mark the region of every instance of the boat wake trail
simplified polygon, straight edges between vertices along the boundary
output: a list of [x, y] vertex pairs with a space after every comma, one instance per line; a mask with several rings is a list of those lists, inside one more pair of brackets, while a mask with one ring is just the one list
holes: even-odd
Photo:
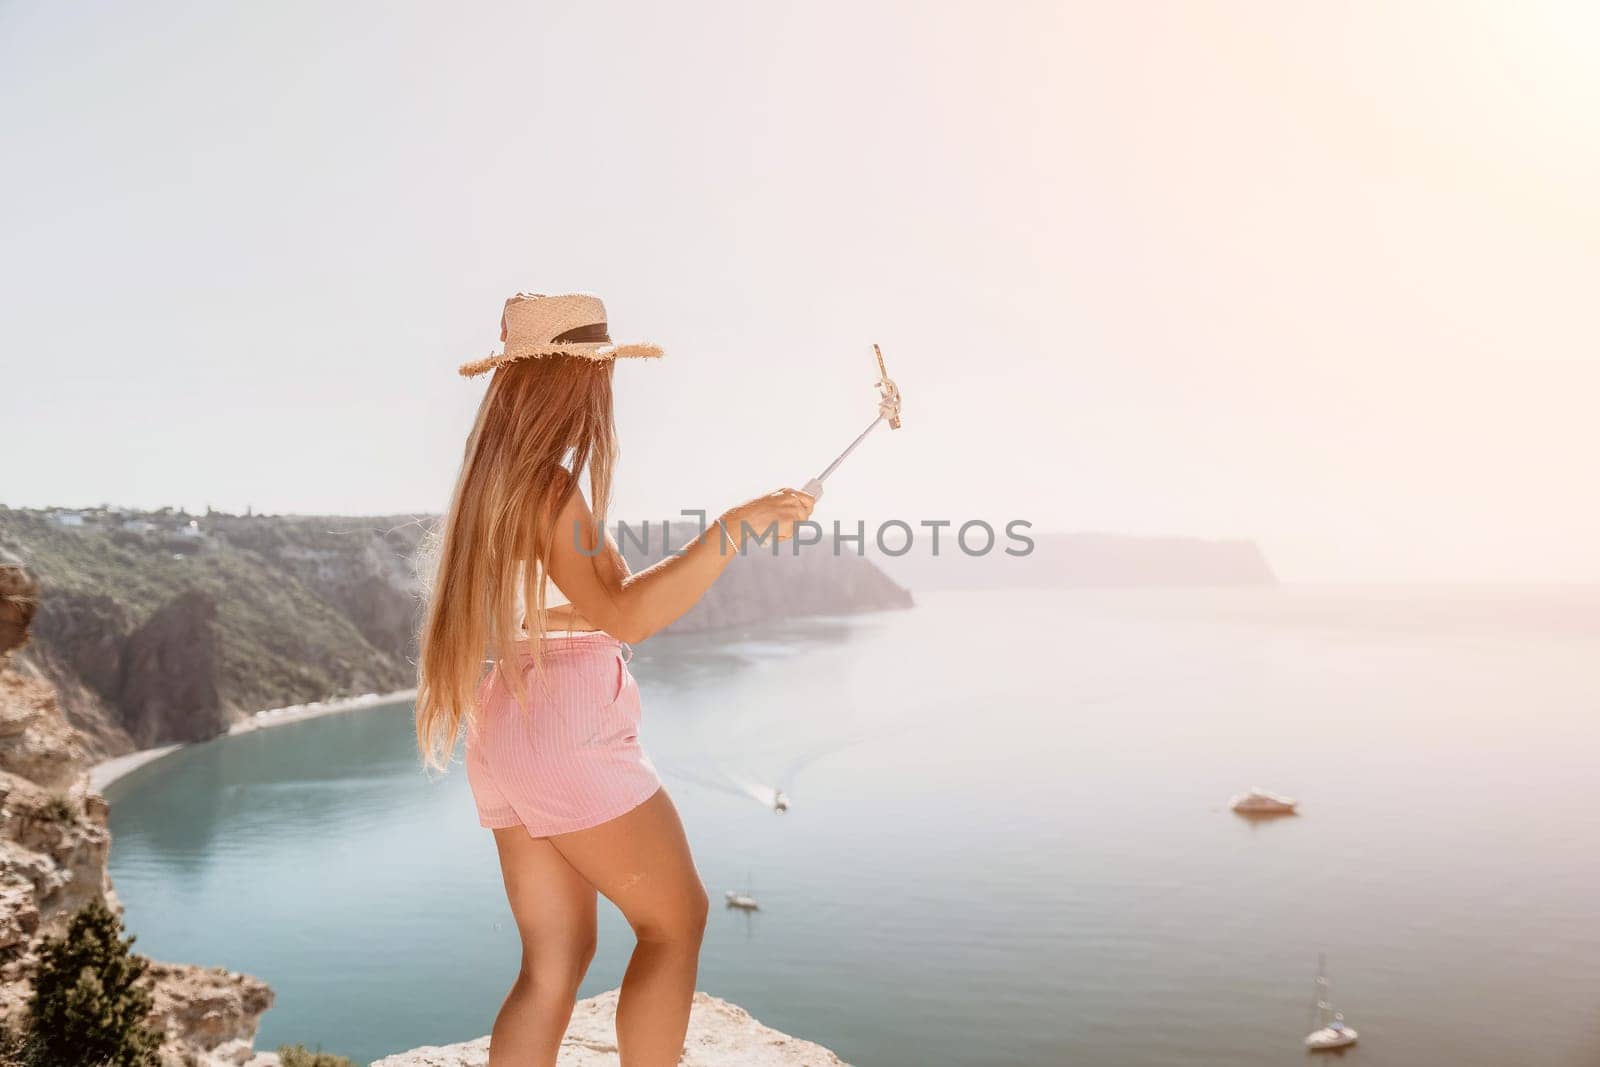
[[763, 784], [735, 774], [717, 765], [708, 773], [683, 770], [676, 768], [662, 768], [662, 773], [671, 778], [692, 784], [713, 791], [756, 802], [769, 809], [776, 805], [780, 789], [776, 786]]
[[662, 768], [662, 773], [669, 777], [713, 791], [742, 798], [755, 796], [744, 783], [718, 768], [712, 774], [700, 773], [674, 768]]
[[778, 791], [778, 787], [737, 779], [732, 779], [737, 782], [744, 795], [751, 797], [764, 806], [770, 808], [776, 804]]
[[[773, 751], [771, 742], [749, 746], [756, 751], [741, 753], [737, 762], [747, 767], [758, 766], [770, 773], [773, 767], [779, 768], [771, 784], [758, 780], [756, 775], [731, 771], [723, 763], [714, 761], [693, 769], [663, 766], [660, 771], [669, 777], [716, 792], [751, 800], [769, 809], [777, 808], [784, 793], [788, 793], [801, 773], [824, 759], [877, 740], [892, 736], [920, 717], [918, 709], [908, 709], [885, 722], [880, 722], [845, 734], [823, 739], [799, 750]], [[738, 739], [723, 736], [722, 747], [746, 748]], [[704, 760], [703, 754], [695, 763]]]

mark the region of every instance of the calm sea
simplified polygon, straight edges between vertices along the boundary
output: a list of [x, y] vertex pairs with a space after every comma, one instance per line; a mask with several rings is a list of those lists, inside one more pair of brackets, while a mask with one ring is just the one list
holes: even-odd
[[[1291, 588], [1287, 590], [924, 594], [913, 611], [649, 641], [632, 663], [645, 697], [644, 739], [682, 812], [714, 905], [699, 984], [776, 1027], [826, 1044], [856, 1064], [1300, 1065], [1318, 954], [1327, 953], [1334, 1000], [1362, 1035], [1350, 1064], [1589, 1065], [1600, 1063], [1600, 592]], [[518, 962], [489, 832], [477, 828], [462, 768], [430, 782], [413, 757], [409, 705], [392, 705], [187, 748], [113, 786], [113, 877], [142, 950], [159, 958], [227, 966], [264, 977], [278, 992], [258, 1045], [300, 1042], [358, 1058], [485, 1034]], [[601, 945], [583, 994], [618, 984], [631, 942], [620, 916], [602, 901]], [[1250, 823], [1225, 809], [1229, 795], [1257, 784], [1299, 797], [1302, 815]], [[720, 908], [725, 888], [752, 888], [763, 909], [753, 916]], [[779, 817], [758, 798], [779, 784], [793, 808]]]

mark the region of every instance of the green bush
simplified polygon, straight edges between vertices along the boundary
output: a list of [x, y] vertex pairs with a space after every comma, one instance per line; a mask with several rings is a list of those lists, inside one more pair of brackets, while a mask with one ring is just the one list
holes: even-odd
[[348, 1058], [318, 1051], [308, 1051], [302, 1044], [280, 1046], [277, 1051], [280, 1061], [280, 1067], [356, 1067], [353, 1061]]
[[162, 1038], [143, 1024], [152, 1006], [152, 994], [139, 983], [148, 963], [130, 952], [134, 938], [122, 939], [120, 921], [102, 902], [93, 901], [76, 914], [64, 936], [42, 941], [31, 1003], [33, 1061], [43, 1067], [92, 1064], [107, 1067], [150, 1067], [158, 1062], [156, 1052]]

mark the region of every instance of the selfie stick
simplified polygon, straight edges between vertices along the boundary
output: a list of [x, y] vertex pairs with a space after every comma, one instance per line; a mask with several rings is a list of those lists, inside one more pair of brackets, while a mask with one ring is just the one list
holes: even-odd
[[887, 421], [892, 430], [901, 427], [900, 392], [894, 382], [888, 377], [879, 345], [873, 345], [881, 377], [875, 386], [879, 392], [878, 415], [837, 458], [818, 475], [807, 482], [802, 491], [816, 500], [823, 494], [823, 483], [866, 438], [882, 423]]

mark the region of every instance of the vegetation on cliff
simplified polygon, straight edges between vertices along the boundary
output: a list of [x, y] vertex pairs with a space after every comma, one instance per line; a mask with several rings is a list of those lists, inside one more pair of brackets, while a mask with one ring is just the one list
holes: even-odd
[[30, 1009], [30, 1033], [36, 1062], [48, 1065], [78, 1063], [122, 1067], [148, 1067], [156, 1063], [161, 1036], [143, 1024], [153, 1005], [153, 994], [141, 982], [149, 963], [131, 952], [134, 937], [123, 939], [120, 920], [98, 899], [81, 909], [62, 936], [45, 940], [40, 949]]
[[307, 1050], [303, 1044], [280, 1046], [277, 1051], [279, 1067], [357, 1067], [349, 1058], [316, 1050]]

